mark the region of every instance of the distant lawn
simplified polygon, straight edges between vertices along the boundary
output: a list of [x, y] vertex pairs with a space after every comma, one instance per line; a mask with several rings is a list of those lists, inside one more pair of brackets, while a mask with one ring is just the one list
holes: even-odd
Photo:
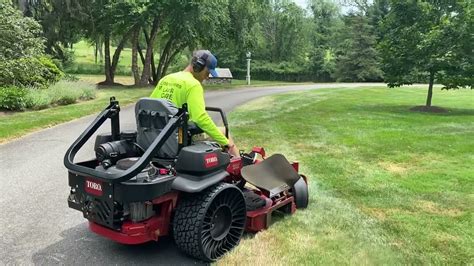
[[258, 99], [229, 114], [229, 122], [239, 148], [248, 149], [254, 145], [264, 146], [269, 153], [283, 153], [291, 160], [300, 160], [301, 171], [309, 177], [310, 207], [291, 216], [280, 216], [269, 230], [253, 235], [248, 235], [235, 250], [221, 260], [219, 264], [274, 265], [308, 265], [373, 264], [377, 265], [412, 264], [474, 264], [474, 90], [443, 91], [436, 89], [434, 93], [434, 104], [448, 109], [449, 113], [441, 114], [411, 112], [408, 108], [425, 103], [426, 89], [409, 89], [365, 88], [361, 89], [330, 89], [284, 94]]
[[290, 85], [301, 84], [312, 84], [308, 82], [304, 83], [289, 82], [279, 81], [270, 81], [252, 80], [250, 85], [247, 85], [246, 80], [239, 80], [235, 79], [229, 84], [206, 84], [205, 83], [204, 88], [209, 90], [226, 89], [240, 87], [249, 87], [270, 86]]
[[[96, 74], [103, 73], [103, 63], [99, 61], [99, 56], [95, 64], [94, 51], [95, 48], [85, 41], [80, 41], [74, 45], [72, 50], [74, 53], [74, 63], [70, 66], [66, 67], [65, 71], [69, 73]], [[121, 53], [116, 73], [117, 75], [124, 74], [129, 74], [131, 71], [131, 48], [124, 48]], [[111, 47], [111, 58], [115, 51], [115, 47]], [[141, 62], [139, 59], [139, 65], [141, 68]]]
[[21, 136], [33, 131], [55, 125], [88, 115], [97, 113], [106, 107], [111, 96], [116, 96], [122, 106], [131, 103], [136, 102], [139, 98], [148, 96], [151, 92], [151, 88], [133, 88], [119, 87], [117, 88], [106, 88], [98, 90], [96, 99], [69, 105], [55, 107], [39, 111], [34, 111], [18, 112], [0, 115], [0, 143], [16, 137]]
[[[95, 84], [96, 84], [105, 80], [105, 75], [91, 74], [75, 74], [80, 80]], [[116, 75], [114, 79], [115, 82], [118, 83], [125, 85], [132, 85], [134, 84], [134, 80], [132, 76], [122, 75]]]

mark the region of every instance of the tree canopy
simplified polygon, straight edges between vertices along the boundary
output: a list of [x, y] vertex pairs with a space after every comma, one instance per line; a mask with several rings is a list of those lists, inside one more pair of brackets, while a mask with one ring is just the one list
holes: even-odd
[[0, 60], [18, 59], [24, 57], [34, 57], [43, 54], [44, 50], [44, 40], [42, 37], [42, 28], [38, 22], [31, 18], [25, 17], [17, 10], [10, 5], [0, 3]]
[[[87, 39], [103, 56], [104, 84], [114, 84], [114, 77], [124, 48], [132, 48], [132, 62], [130, 71], [137, 85], [154, 84], [194, 50], [200, 48], [210, 49], [218, 56], [220, 66], [231, 68], [236, 78], [245, 77], [246, 52], [252, 52], [252, 77], [260, 79], [275, 79], [293, 81], [387, 81], [391, 87], [416, 82], [430, 82], [427, 105], [431, 104], [432, 83], [441, 83], [447, 89], [473, 86], [473, 4], [469, 1], [449, 1], [341, 0], [307, 0], [307, 7], [300, 7], [290, 0], [185, 0], [139, 1], [81, 0], [73, 1], [51, 0], [34, 1], [12, 0], [13, 4], [24, 13], [21, 22], [28, 30], [16, 33], [15, 29], [8, 20], [20, 14], [2, 17], [1, 29], [6, 32], [0, 49], [28, 54], [43, 49], [40, 33], [43, 38], [46, 52], [56, 58], [67, 61], [69, 48], [79, 39]], [[20, 50], [7, 47], [26, 44]]]
[[442, 1], [428, 2], [411, 0], [413, 1], [390, 1], [390, 10], [383, 22], [382, 30], [384, 36], [380, 44], [380, 49], [382, 57], [382, 64], [385, 75], [385, 79], [391, 87], [418, 82], [429, 82], [429, 89], [426, 105], [431, 106], [432, 88], [435, 80], [443, 85], [447, 89], [465, 87], [472, 87], [474, 74], [472, 65], [474, 61], [472, 47], [474, 41], [472, 7], [467, 2], [455, 1]]

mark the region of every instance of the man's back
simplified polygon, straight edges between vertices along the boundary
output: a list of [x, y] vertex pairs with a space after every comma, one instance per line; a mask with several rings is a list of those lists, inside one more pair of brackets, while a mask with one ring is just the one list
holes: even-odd
[[194, 78], [190, 72], [181, 71], [176, 73], [170, 74], [161, 79], [156, 88], [153, 92], [150, 97], [155, 98], [161, 98], [166, 99], [174, 103], [179, 109], [184, 103], [188, 103], [188, 99], [190, 95], [195, 93], [194, 91], [202, 93], [203, 89], [199, 81]]
[[185, 103], [187, 103], [190, 120], [196, 123], [196, 125], [209, 135], [213, 139], [222, 145], [226, 145], [229, 141], [216, 126], [205, 110], [204, 93], [201, 83], [194, 77], [192, 73], [185, 71], [178, 72], [168, 75], [161, 79], [157, 86], [150, 96], [152, 98], [160, 98], [169, 100], [179, 108]]

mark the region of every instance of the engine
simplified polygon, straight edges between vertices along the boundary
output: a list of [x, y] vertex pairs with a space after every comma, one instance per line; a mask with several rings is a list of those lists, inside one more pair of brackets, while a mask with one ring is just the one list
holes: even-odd
[[126, 158], [138, 156], [140, 152], [138, 148], [135, 143], [136, 139], [136, 132], [121, 132], [121, 139], [116, 141], [111, 141], [110, 142], [111, 138], [109, 134], [98, 135], [96, 139], [95, 147], [95, 151], [96, 157], [103, 167], [106, 168], [116, 164], [120, 160]]

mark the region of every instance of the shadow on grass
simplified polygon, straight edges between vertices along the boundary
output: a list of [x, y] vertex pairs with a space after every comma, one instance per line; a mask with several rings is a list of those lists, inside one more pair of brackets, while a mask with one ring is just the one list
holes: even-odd
[[474, 109], [458, 108], [454, 108], [442, 107], [447, 111], [438, 113], [434, 112], [424, 112], [414, 111], [410, 109], [416, 106], [410, 105], [387, 105], [381, 104], [379, 105], [356, 105], [349, 109], [361, 111], [376, 112], [380, 112], [402, 114], [417, 114], [429, 116], [474, 116]]

